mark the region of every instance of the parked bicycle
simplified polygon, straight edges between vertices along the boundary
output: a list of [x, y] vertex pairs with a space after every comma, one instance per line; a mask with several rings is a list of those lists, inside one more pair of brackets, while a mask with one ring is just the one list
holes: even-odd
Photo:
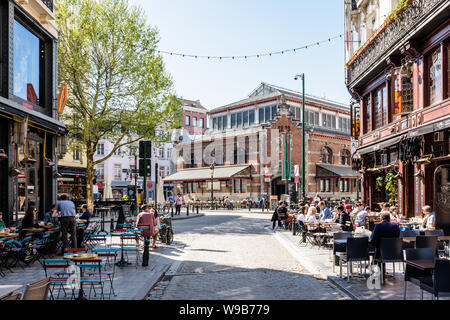
[[160, 233], [160, 241], [165, 244], [170, 245], [173, 241], [172, 219], [170, 215], [165, 215], [160, 217], [160, 225], [161, 229], [159, 235]]

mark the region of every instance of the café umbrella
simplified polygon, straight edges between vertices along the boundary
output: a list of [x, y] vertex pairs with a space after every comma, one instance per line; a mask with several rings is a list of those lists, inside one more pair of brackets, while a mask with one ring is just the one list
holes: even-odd
[[109, 199], [112, 199], [113, 197], [112, 191], [111, 184], [109, 177], [107, 177], [105, 181], [105, 183], [103, 195], [103, 200], [105, 201]]

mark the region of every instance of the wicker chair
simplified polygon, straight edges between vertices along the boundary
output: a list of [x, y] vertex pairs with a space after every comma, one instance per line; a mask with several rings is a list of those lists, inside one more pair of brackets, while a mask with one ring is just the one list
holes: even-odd
[[47, 300], [50, 284], [50, 278], [47, 278], [27, 285], [22, 300]]

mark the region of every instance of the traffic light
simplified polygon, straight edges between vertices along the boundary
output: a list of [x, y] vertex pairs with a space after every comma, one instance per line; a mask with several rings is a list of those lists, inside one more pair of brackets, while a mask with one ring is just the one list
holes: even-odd
[[151, 157], [152, 149], [152, 145], [151, 141], [141, 141], [143, 140], [139, 141], [139, 158], [145, 158], [150, 159]]
[[139, 159], [139, 176], [145, 177], [145, 166], [146, 168], [146, 175], [147, 177], [151, 176], [151, 160], [149, 159], [145, 159], [145, 163], [144, 164], [144, 159]]
[[129, 200], [133, 200], [137, 198], [136, 197], [137, 189], [136, 191], [137, 186], [133, 185], [128, 185], [127, 188], [127, 195], [129, 199]]

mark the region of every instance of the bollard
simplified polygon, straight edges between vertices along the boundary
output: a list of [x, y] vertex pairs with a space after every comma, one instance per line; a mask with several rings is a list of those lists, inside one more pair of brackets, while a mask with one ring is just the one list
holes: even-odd
[[199, 212], [199, 208], [197, 204], [196, 209], [196, 213], [198, 216]]
[[171, 217], [173, 217], [173, 204], [171, 204]]
[[251, 205], [249, 203], [248, 207], [250, 213], [251, 211]]
[[296, 220], [295, 216], [292, 220], [292, 232], [295, 237], [296, 234]]
[[187, 216], [189, 216], [189, 203], [186, 207], [187, 212]]
[[113, 230], [114, 228], [114, 219], [115, 218], [111, 217], [110, 226], [110, 230]]
[[144, 267], [148, 266], [149, 256], [149, 249], [150, 239], [149, 237], [145, 237], [144, 244], [144, 248], [142, 260], [142, 266]]

